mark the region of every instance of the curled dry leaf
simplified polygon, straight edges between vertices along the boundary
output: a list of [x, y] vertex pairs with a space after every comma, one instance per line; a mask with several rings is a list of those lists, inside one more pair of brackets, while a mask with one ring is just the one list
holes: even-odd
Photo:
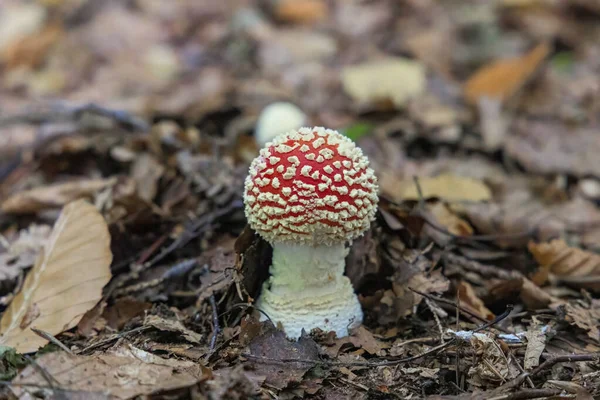
[[56, 335], [77, 325], [82, 316], [101, 299], [103, 286], [111, 279], [110, 265], [112, 258], [108, 228], [103, 218], [92, 205], [82, 199], [66, 205], [58, 219], [48, 240], [39, 255], [33, 268], [26, 278], [22, 288], [3, 315], [0, 324], [0, 344], [17, 348], [17, 352], [26, 353], [35, 351], [40, 347], [48, 342], [34, 333], [31, 327]]
[[537, 46], [525, 55], [519, 58], [498, 61], [479, 70], [465, 83], [464, 90], [464, 96], [467, 101], [472, 104], [477, 104], [480, 98], [487, 97], [498, 99], [502, 102], [509, 100], [516, 92], [526, 84], [549, 54], [551, 50], [548, 44], [542, 43]]
[[482, 300], [478, 297], [473, 288], [470, 284], [462, 280], [458, 285], [457, 290], [461, 305], [470, 311], [478, 315], [482, 318], [488, 320], [493, 320], [495, 316], [485, 305]]
[[50, 208], [59, 208], [70, 202], [81, 198], [90, 197], [98, 191], [115, 184], [117, 181], [116, 177], [107, 179], [90, 179], [66, 182], [28, 190], [16, 193], [1, 203], [0, 208], [3, 212], [13, 214], [22, 214], [35, 213]]
[[557, 239], [549, 242], [541, 243], [530, 242], [528, 246], [529, 250], [540, 265], [540, 268], [534, 277], [534, 281], [540, 285], [544, 283], [549, 274], [553, 274], [563, 281], [578, 287], [594, 290], [600, 290], [600, 255], [574, 247], [570, 247], [564, 240]]

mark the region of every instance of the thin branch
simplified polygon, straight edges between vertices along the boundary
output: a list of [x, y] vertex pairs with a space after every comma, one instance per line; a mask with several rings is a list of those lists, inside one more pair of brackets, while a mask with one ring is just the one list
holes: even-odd
[[63, 350], [71, 355], [75, 354], [67, 347], [54, 336], [49, 333], [33, 327], [29, 328], [36, 334], [41, 337], [56, 345]]
[[600, 353], [588, 353], [584, 354], [562, 355], [549, 358], [541, 364], [529, 374], [532, 376], [538, 375], [545, 370], [550, 368], [554, 366], [555, 364], [565, 362], [577, 362], [592, 361], [596, 362], [600, 361]]
[[219, 319], [217, 307], [215, 298], [213, 293], [209, 298], [212, 310], [213, 332], [210, 343], [210, 350], [209, 354], [213, 352], [215, 348], [217, 338], [220, 331]]

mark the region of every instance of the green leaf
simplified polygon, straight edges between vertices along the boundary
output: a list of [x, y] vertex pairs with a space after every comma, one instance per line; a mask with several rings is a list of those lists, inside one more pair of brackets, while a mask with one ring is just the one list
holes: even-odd
[[568, 72], [572, 71], [574, 64], [574, 56], [572, 52], [564, 51], [556, 54], [552, 58], [551, 62], [554, 68], [555, 68], [561, 72]]
[[343, 134], [352, 140], [356, 141], [363, 136], [370, 133], [373, 129], [375, 125], [368, 123], [357, 123], [350, 126], [343, 130]]
[[20, 355], [16, 352], [15, 348], [10, 347], [6, 346], [0, 346], [0, 380], [10, 380], [16, 376], [19, 369], [27, 365], [27, 361]]

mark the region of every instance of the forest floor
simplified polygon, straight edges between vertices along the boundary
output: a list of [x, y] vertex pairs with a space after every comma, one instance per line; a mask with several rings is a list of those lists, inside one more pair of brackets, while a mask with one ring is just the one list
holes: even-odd
[[[0, 4], [0, 310], [0, 374], [2, 398], [93, 399], [296, 399], [600, 399], [600, 6], [593, 0], [398, 1], [284, 0], [271, 1], [159, 0], [3, 0]], [[247, 227], [241, 195], [249, 164], [259, 150], [252, 134], [262, 108], [275, 101], [291, 101], [307, 114], [307, 125], [336, 129], [356, 141], [370, 159], [379, 182], [380, 208], [370, 230], [353, 244], [345, 266], [365, 313], [364, 323], [347, 338], [316, 330], [293, 343], [268, 322], [258, 322], [251, 306], [268, 274], [272, 248]]]

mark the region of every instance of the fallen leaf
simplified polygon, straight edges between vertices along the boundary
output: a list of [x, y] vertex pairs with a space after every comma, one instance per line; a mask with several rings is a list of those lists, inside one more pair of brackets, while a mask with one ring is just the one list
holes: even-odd
[[[422, 193], [424, 199], [435, 198], [439, 198], [451, 202], [469, 201], [470, 202], [478, 202], [490, 200], [492, 196], [490, 189], [483, 183], [476, 179], [449, 174], [441, 174], [434, 177], [423, 177], [419, 178], [419, 183]], [[417, 188], [412, 178], [398, 185], [399, 191], [395, 193], [388, 193], [397, 200], [419, 200], [419, 196]]]
[[426, 84], [425, 68], [419, 62], [405, 58], [395, 57], [357, 65], [347, 66], [342, 71], [342, 82], [344, 90], [355, 100], [361, 104], [366, 104], [389, 100], [397, 107], [401, 107], [411, 98], [422, 93]]
[[[92, 399], [92, 395], [103, 393], [117, 399], [128, 399], [168, 390], [188, 387], [210, 378], [211, 374], [210, 370], [195, 362], [175, 359], [166, 360], [143, 351], [129, 348], [121, 351], [93, 356], [80, 356], [70, 355], [63, 352], [56, 352], [45, 354], [36, 359], [36, 363], [25, 368], [14, 380], [11, 389], [18, 397], [27, 392], [29, 385], [48, 385], [46, 372], [57, 381], [57, 386], [66, 391], [81, 391], [86, 393], [86, 399]], [[19, 383], [29, 384], [20, 387]]]
[[94, 207], [82, 199], [65, 206], [33, 268], [27, 276], [21, 290], [4, 313], [0, 322], [1, 344], [14, 347], [22, 354], [35, 351], [47, 342], [28, 328], [33, 327], [55, 335], [76, 326], [84, 314], [93, 307], [102, 298], [102, 289], [111, 277], [110, 265], [112, 260], [109, 231], [104, 220]]
[[125, 298], [120, 298], [111, 306], [105, 309], [102, 315], [106, 320], [108, 326], [116, 330], [120, 330], [129, 322], [134, 318], [143, 315], [144, 311], [148, 310], [152, 307], [151, 303], [139, 301], [131, 297], [123, 297]]
[[[310, 337], [301, 337], [295, 342], [288, 340], [283, 331], [277, 330], [271, 325], [261, 335], [254, 338], [249, 345], [250, 354], [258, 359], [250, 358], [249, 363], [253, 365], [257, 373], [260, 375], [266, 376], [265, 383], [280, 390], [288, 386], [292, 382], [300, 382], [303, 375], [313, 366], [308, 363], [295, 363], [289, 360], [318, 361], [318, 346]], [[260, 358], [266, 358], [272, 360], [269, 362], [263, 362]], [[287, 360], [283, 362], [272, 361], [274, 360]]]
[[551, 274], [555, 275], [562, 280], [580, 288], [596, 290], [600, 290], [600, 254], [594, 253], [570, 246], [563, 239], [556, 239], [549, 242], [541, 243], [529, 242], [528, 246], [529, 250], [540, 265], [540, 269], [536, 274], [537, 278], [532, 280], [542, 286], [545, 282], [544, 276]]
[[511, 125], [511, 130], [504, 143], [504, 149], [507, 155], [517, 160], [528, 171], [540, 174], [558, 174], [565, 173], [572, 174], [580, 178], [592, 176], [600, 177], [600, 158], [596, 156], [600, 151], [600, 142], [597, 138], [599, 128], [598, 124], [590, 124], [578, 126], [571, 126], [556, 120], [542, 121], [536, 119], [518, 118]]
[[89, 198], [95, 193], [117, 183], [117, 178], [109, 178], [107, 179], [89, 179], [77, 181], [71, 181], [23, 191], [15, 194], [2, 202], [0, 209], [6, 213], [13, 214], [25, 214], [34, 213], [51, 208], [59, 208], [72, 201], [82, 198]]
[[156, 158], [146, 153], [145, 153], [138, 156], [132, 166], [131, 170], [132, 178], [136, 183], [137, 193], [140, 198], [150, 203], [153, 201], [157, 193], [158, 183], [164, 172], [164, 166], [159, 163]]
[[38, 225], [32, 224], [28, 228], [19, 232], [18, 236], [14, 241], [10, 242], [8, 249], [4, 253], [0, 254], [0, 282], [13, 280], [17, 277], [22, 269], [32, 266], [41, 248], [42, 248], [50, 233], [50, 227], [46, 225]]
[[501, 382], [516, 377], [520, 372], [517, 367], [510, 363], [502, 351], [501, 347], [487, 334], [483, 333], [474, 333], [470, 338], [470, 343], [478, 357], [477, 361], [473, 363], [468, 372], [471, 382], [477, 386], [482, 386], [488, 382]]
[[[468, 236], [473, 234], [473, 230], [469, 223], [455, 214], [442, 202], [436, 202], [432, 204], [427, 204], [426, 209], [434, 218], [435, 222], [442, 227], [446, 228], [447, 231], [455, 235], [462, 236]], [[433, 228], [426, 226], [426, 229], [430, 235], [436, 232]]]
[[183, 338], [189, 342], [199, 344], [202, 340], [202, 335], [191, 330], [185, 327], [180, 321], [172, 319], [169, 320], [156, 315], [148, 315], [144, 320], [144, 325], [151, 326], [157, 329], [162, 331], [173, 332], [181, 334]]
[[473, 288], [470, 284], [462, 280], [458, 285], [457, 290], [460, 301], [461, 306], [466, 308], [478, 315], [482, 318], [486, 320], [493, 320], [495, 316], [484, 304], [482, 300], [478, 297]]
[[468, 79], [464, 86], [464, 94], [466, 101], [474, 105], [477, 104], [480, 98], [487, 97], [498, 99], [502, 103], [507, 101], [521, 88], [526, 84], [549, 54], [551, 50], [550, 46], [545, 43], [541, 43], [525, 55], [519, 58], [496, 61], [490, 65], [484, 66]]
[[278, 0], [275, 4], [274, 12], [276, 17], [283, 22], [302, 23], [302, 24], [315, 22], [322, 19], [327, 16], [327, 4], [322, 0]]
[[591, 304], [584, 304], [580, 301], [576, 300], [565, 302], [561, 301], [551, 304], [550, 308], [557, 310], [560, 308], [564, 309], [565, 319], [568, 323], [585, 331], [589, 337], [597, 342], [600, 342], [600, 300], [593, 299]]
[[526, 333], [527, 341], [527, 345], [524, 360], [524, 369], [529, 370], [539, 365], [539, 360], [545, 348], [547, 336], [544, 327], [535, 316], [533, 317], [533, 321], [530, 325]]
[[334, 357], [336, 356], [340, 348], [346, 343], [350, 343], [355, 347], [364, 349], [368, 353], [372, 355], [377, 355], [381, 350], [389, 348], [390, 344], [377, 339], [373, 334], [362, 325], [360, 325], [352, 334], [352, 335], [336, 339], [335, 344], [331, 347], [326, 348], [327, 353]]
[[25, 66], [33, 68], [37, 67], [43, 62], [51, 47], [63, 36], [63, 30], [61, 26], [57, 25], [50, 25], [43, 28], [40, 32], [36, 32], [17, 41], [10, 44], [3, 52], [2, 57], [5, 61], [9, 69], [19, 66]]

